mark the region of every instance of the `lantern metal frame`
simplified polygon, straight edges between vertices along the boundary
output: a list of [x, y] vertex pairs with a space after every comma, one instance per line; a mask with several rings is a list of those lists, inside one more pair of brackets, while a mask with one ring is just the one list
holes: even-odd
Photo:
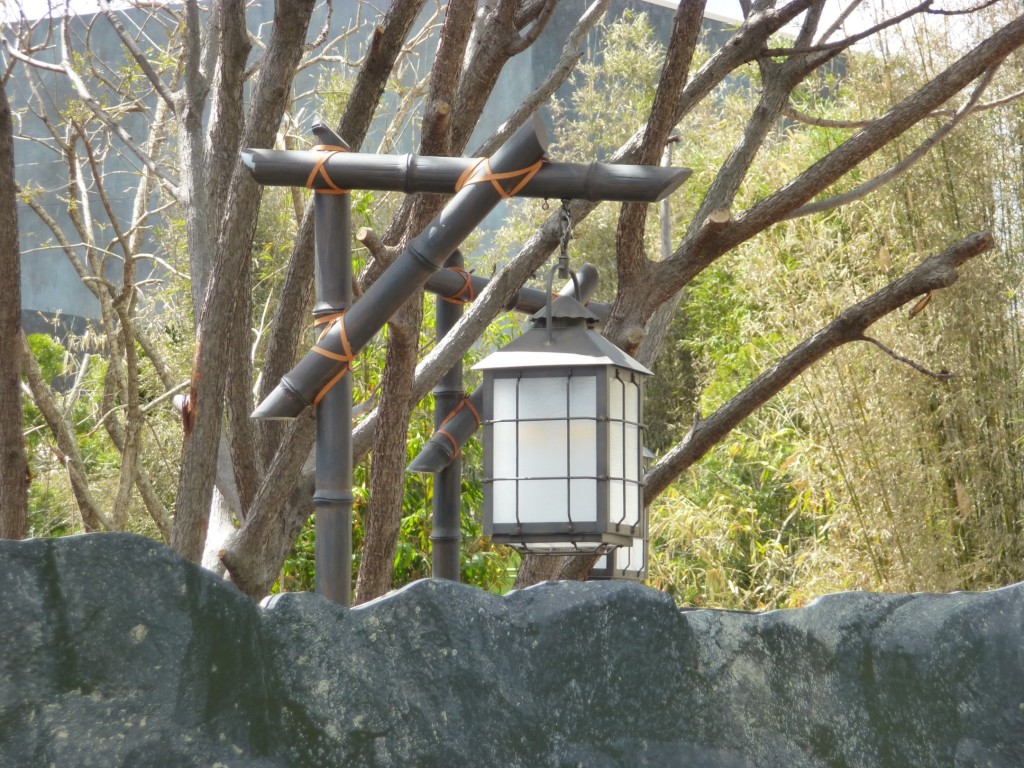
[[[643, 521], [642, 493], [643, 477], [643, 380], [651, 372], [589, 327], [598, 319], [573, 298], [562, 296], [532, 316], [536, 326], [473, 368], [484, 372], [483, 444], [484, 462], [484, 531], [496, 543], [509, 545], [524, 553], [558, 555], [603, 553], [631, 543], [635, 536], [642, 535]], [[566, 447], [558, 472], [539, 476], [533, 471], [523, 474], [520, 441], [521, 425], [533, 422], [563, 423]], [[556, 521], [524, 520], [520, 504], [523, 484], [536, 481], [565, 482], [565, 517]], [[562, 410], [547, 416], [522, 416], [522, 383], [537, 379], [564, 379], [566, 400]], [[573, 448], [572, 428], [582, 422], [593, 422], [593, 443], [585, 446], [590, 473], [573, 475]], [[495, 472], [497, 442], [504, 444], [505, 438], [496, 434], [504, 423], [513, 425], [515, 466], [513, 474]], [[595, 510], [584, 519], [574, 519], [572, 499], [574, 481], [592, 481]], [[574, 412], [573, 381], [593, 379], [593, 413]], [[516, 521], [496, 521], [496, 500], [504, 484], [510, 484], [516, 499], [512, 504]], [[515, 414], [495, 413], [495, 389], [508, 381], [514, 381]], [[616, 477], [612, 468], [611, 433], [614, 422], [621, 426], [622, 464]], [[622, 382], [621, 416], [613, 418], [611, 411], [611, 389], [615, 380]], [[621, 510], [612, 510], [612, 489], [614, 483], [622, 484]], [[626, 401], [629, 385], [635, 386], [635, 416], [629, 415]], [[627, 447], [632, 441], [636, 456], [627, 455]]]
[[[645, 514], [642, 535], [634, 538], [631, 543], [617, 548], [613, 551], [603, 554], [591, 570], [587, 580], [627, 580], [641, 582], [645, 581], [648, 573], [649, 542]], [[634, 557], [639, 561], [633, 563]]]

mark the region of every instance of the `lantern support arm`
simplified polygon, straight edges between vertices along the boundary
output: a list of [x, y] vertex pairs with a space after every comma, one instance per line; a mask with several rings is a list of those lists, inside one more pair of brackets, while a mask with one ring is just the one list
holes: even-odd
[[[316, 402], [350, 367], [354, 357], [384, 325], [397, 309], [438, 270], [444, 262], [507, 193], [486, 182], [466, 184], [421, 233], [411, 240], [404, 250], [353, 306], [325, 330], [314, 347], [281, 381], [253, 413], [253, 418], [274, 419], [292, 419]], [[542, 158], [547, 148], [546, 130], [536, 115], [502, 146], [489, 161], [491, 175], [522, 173]]]
[[[425, 286], [428, 291], [451, 299], [457, 297], [462, 300], [480, 295], [489, 283], [489, 279], [449, 268], [440, 270], [429, 277]], [[547, 304], [547, 293], [541, 289], [525, 286], [510, 298], [505, 310], [534, 314]], [[584, 263], [576, 273], [582, 287], [591, 283], [593, 287], [583, 294], [585, 303], [596, 287], [598, 279], [598, 270], [592, 265]], [[608, 303], [594, 302], [586, 305], [603, 323], [610, 316], [612, 305]], [[559, 295], [572, 295], [572, 282], [562, 289]], [[467, 279], [472, 289], [466, 290]]]

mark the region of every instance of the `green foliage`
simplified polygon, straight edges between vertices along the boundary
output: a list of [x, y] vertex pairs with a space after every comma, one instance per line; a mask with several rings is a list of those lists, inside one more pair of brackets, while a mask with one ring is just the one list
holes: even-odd
[[[66, 348], [45, 333], [28, 336], [29, 347], [45, 381], [50, 382], [58, 394], [58, 406], [68, 417], [95, 498], [103, 507], [113, 498], [120, 470], [120, 453], [105, 430], [104, 419], [112, 416], [103, 408], [103, 391], [108, 371], [107, 362], [94, 350], [89, 349], [90, 337], [68, 338]], [[64, 455], [49, 431], [42, 414], [27, 395], [24, 400], [23, 415], [27, 454], [33, 481], [29, 490], [29, 536], [57, 536], [77, 532], [79, 524], [75, 500], [68, 481]], [[144, 509], [136, 504], [125, 522], [128, 529], [152, 535], [156, 532]], [[158, 444], [142, 454], [143, 465], [150, 468], [165, 459]], [[158, 415], [149, 425], [155, 435], [161, 430]], [[156, 492], [166, 494], [170, 490], [158, 483]]]

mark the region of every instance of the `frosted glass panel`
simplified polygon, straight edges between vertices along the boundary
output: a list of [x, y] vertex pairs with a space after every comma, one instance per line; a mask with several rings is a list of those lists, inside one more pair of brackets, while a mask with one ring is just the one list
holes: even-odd
[[493, 419], [497, 421], [513, 420], [517, 418], [516, 405], [516, 397], [518, 380], [513, 378], [495, 378], [493, 384]]
[[609, 418], [616, 420], [622, 420], [623, 416], [623, 411], [624, 389], [622, 381], [616, 377], [612, 376], [609, 379]]
[[572, 518], [574, 522], [597, 522], [597, 480], [571, 480], [570, 485]]
[[519, 405], [519, 419], [550, 418], [566, 418], [567, 412], [568, 378], [563, 377], [520, 378]]
[[608, 426], [609, 458], [608, 476], [612, 478], [622, 478], [624, 470], [624, 460], [623, 445], [624, 441], [623, 426], [621, 422], [611, 421]]
[[520, 422], [519, 427], [519, 477], [566, 477], [567, 425], [566, 421], [540, 421], [538, 422]]
[[496, 481], [491, 484], [493, 521], [496, 524], [516, 524], [515, 508], [516, 498], [516, 481], [505, 481]]
[[635, 481], [638, 481], [640, 477], [640, 461], [639, 428], [634, 424], [626, 424], [625, 429], [625, 478]]
[[638, 573], [643, 569], [643, 557], [645, 545], [644, 539], [640, 538], [635, 538], [631, 547], [621, 547], [615, 551], [615, 567], [620, 570]]
[[624, 525], [635, 526], [639, 523], [639, 507], [640, 503], [639, 490], [639, 486], [631, 483], [624, 483], [624, 492], [625, 514], [623, 522]]
[[567, 521], [567, 484], [565, 480], [524, 480], [519, 483], [520, 512], [519, 518], [522, 523], [553, 522]]
[[597, 424], [593, 420], [577, 420], [569, 422], [570, 434], [570, 459], [569, 474], [574, 477], [585, 476], [589, 477], [596, 476], [597, 472], [596, 442], [597, 430]]
[[597, 410], [597, 381], [595, 376], [577, 376], [569, 379], [570, 385], [570, 417], [596, 416]]
[[609, 514], [608, 519], [609, 523], [613, 525], [622, 521], [625, 515], [625, 510], [623, 496], [623, 484], [621, 480], [613, 480], [608, 483], [609, 501]]
[[637, 383], [631, 381], [625, 384], [625, 420], [635, 422], [639, 422], [639, 387]]
[[491, 425], [492, 435], [493, 459], [492, 470], [494, 478], [513, 478], [517, 476], [516, 465], [516, 424], [512, 422], [502, 422]]

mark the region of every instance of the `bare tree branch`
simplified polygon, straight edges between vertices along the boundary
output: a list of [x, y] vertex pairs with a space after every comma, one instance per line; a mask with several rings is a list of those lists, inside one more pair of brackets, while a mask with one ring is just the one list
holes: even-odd
[[693, 238], [686, 238], [670, 259], [653, 266], [652, 283], [654, 288], [651, 300], [654, 305], [672, 295], [717, 258], [798, 208], [876, 151], [900, 135], [1003, 59], [1024, 43], [1024, 15], [1003, 27], [921, 88], [802, 173], [797, 178], [738, 216], [718, 236], [713, 245], [698, 252], [688, 247]]
[[941, 370], [937, 372], [932, 371], [924, 366], [909, 358], [897, 353], [876, 339], [864, 334], [860, 340], [871, 343], [893, 359], [904, 364], [925, 375], [940, 381], [945, 382], [953, 378], [954, 374], [947, 370]]
[[510, 116], [478, 147], [473, 151], [473, 155], [479, 157], [490, 156], [544, 103], [551, 97], [573, 72], [582, 55], [581, 46], [587, 35], [604, 15], [611, 0], [594, 0], [583, 13], [564, 43], [558, 62], [542, 83], [535, 88], [516, 108]]
[[115, 525], [101, 510], [91, 493], [84, 462], [81, 456], [74, 431], [62, 415], [51, 390], [43, 376], [22, 332], [21, 340], [23, 371], [27, 380], [33, 400], [45, 419], [61, 453], [60, 459], [67, 471], [74, 496], [86, 531], [115, 530]]
[[[871, 124], [877, 118], [858, 120], [840, 120], [816, 117], [807, 114], [798, 110], [790, 104], [784, 110], [785, 115], [799, 122], [817, 127], [843, 129], [856, 129], [863, 128]], [[974, 105], [967, 114], [973, 114], [1002, 107], [1021, 99], [1024, 95], [1024, 88], [1008, 95], [995, 100]], [[959, 110], [949, 109], [937, 109], [928, 114], [927, 118], [946, 117], [951, 117], [957, 114]]]
[[713, 414], [696, 422], [684, 439], [661, 458], [646, 476], [644, 494], [648, 503], [737, 426], [742, 421], [784, 388], [805, 370], [845, 343], [864, 340], [866, 329], [883, 317], [924, 293], [953, 285], [958, 277], [958, 268], [970, 259], [992, 248], [995, 242], [989, 232], [979, 232], [970, 236], [922, 262], [919, 266], [857, 304], [847, 309], [825, 327], [798, 345]]
[[100, 7], [115, 32], [133, 59], [140, 68], [158, 94], [173, 111], [175, 107], [175, 101], [173, 96], [153, 67], [148, 58], [125, 29], [117, 15], [111, 8], [107, 0], [99, 0]]
[[987, 71], [965, 105], [954, 113], [953, 117], [919, 145], [909, 154], [889, 169], [855, 188], [844, 193], [804, 205], [787, 215], [785, 219], [791, 219], [839, 207], [860, 199], [875, 191], [907, 171], [956, 128], [963, 119], [974, 111], [974, 107], [996, 73], [995, 67]]

